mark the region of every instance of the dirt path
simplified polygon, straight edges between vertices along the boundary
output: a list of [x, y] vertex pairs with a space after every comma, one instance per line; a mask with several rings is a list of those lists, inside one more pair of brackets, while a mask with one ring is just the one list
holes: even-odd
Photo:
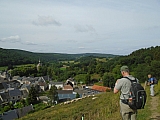
[[151, 108], [150, 108], [152, 112], [150, 120], [160, 120], [160, 113], [157, 112], [159, 100], [159, 96], [157, 95], [153, 97], [151, 97]]

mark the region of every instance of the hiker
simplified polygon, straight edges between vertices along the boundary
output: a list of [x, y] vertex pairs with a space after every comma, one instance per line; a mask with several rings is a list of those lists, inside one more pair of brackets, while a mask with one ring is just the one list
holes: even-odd
[[[120, 78], [122, 79], [118, 79], [115, 84], [114, 91], [115, 94], [119, 92], [119, 91], [121, 92], [120, 99], [120, 112], [123, 120], [136, 120], [137, 114], [137, 109], [131, 109], [128, 104], [129, 95], [130, 91], [131, 83], [127, 78]], [[135, 79], [132, 75], [129, 74], [129, 70], [128, 66], [122, 66], [120, 69], [121, 73], [123, 77], [127, 77], [132, 80], [136, 80]]]
[[148, 79], [149, 77], [148, 81], [148, 85], [150, 85], [150, 95], [153, 96], [154, 96], [154, 79], [151, 74], [148, 74]]

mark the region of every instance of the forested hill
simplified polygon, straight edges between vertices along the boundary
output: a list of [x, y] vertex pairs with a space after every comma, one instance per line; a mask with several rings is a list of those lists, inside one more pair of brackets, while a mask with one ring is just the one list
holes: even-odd
[[91, 56], [100, 57], [112, 58], [118, 56], [118, 55], [107, 54], [91, 53], [74, 54], [70, 54], [54, 53], [36, 53], [22, 50], [14, 49], [6, 49], [0, 48], [0, 66], [6, 66], [11, 64], [12, 65], [28, 64], [31, 63], [37, 63], [39, 59], [44, 62], [50, 62], [59, 61], [70, 60], [74, 60], [81, 57]]
[[132, 64], [136, 65], [141, 64], [145, 64], [143, 63], [149, 64], [154, 61], [157, 60], [155, 61], [160, 61], [160, 46], [155, 46], [157, 47], [144, 48], [134, 51], [130, 54], [126, 56], [121, 57], [121, 63], [129, 65], [134, 65]]
[[143, 81], [145, 81], [147, 78], [147, 74], [151, 73], [152, 75], [157, 77], [159, 80], [160, 76], [160, 46], [155, 46], [157, 47], [144, 48], [134, 51], [130, 54], [126, 56], [122, 56], [115, 59], [112, 59], [113, 68], [115, 68], [117, 64], [118, 65], [128, 65], [130, 67], [131, 71], [134, 71], [134, 75], [139, 78]]
[[155, 46], [157, 47], [144, 48], [137, 50], [133, 52], [129, 55], [127, 56], [132, 57], [140, 57], [142, 59], [146, 58], [147, 56], [147, 58], [150, 57], [152, 61], [153, 60], [160, 60], [160, 46]]

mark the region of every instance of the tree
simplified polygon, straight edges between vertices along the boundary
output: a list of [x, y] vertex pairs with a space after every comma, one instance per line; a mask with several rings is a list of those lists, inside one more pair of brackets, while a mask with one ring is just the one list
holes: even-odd
[[144, 59], [146, 64], [150, 65], [151, 61], [151, 56], [146, 56], [145, 59]]
[[86, 74], [85, 78], [85, 82], [86, 84], [90, 84], [91, 78], [90, 74]]
[[147, 64], [138, 64], [136, 68], [134, 70], [134, 77], [138, 78], [139, 82], [142, 83], [140, 82], [145, 82], [148, 78], [147, 79], [147, 74], [151, 73], [150, 72], [150, 66], [147, 66]]
[[85, 81], [85, 75], [87, 74], [79, 74], [75, 76], [75, 80], [79, 83], [85, 83], [84, 79]]
[[23, 99], [21, 99], [20, 102], [22, 103], [23, 107], [27, 105], [27, 101]]
[[117, 79], [121, 78], [121, 74], [120, 69], [121, 65], [117, 65], [112, 69], [112, 73], [113, 73], [115, 79]]
[[151, 63], [151, 74], [157, 78], [158, 80], [160, 77], [160, 61], [153, 60]]
[[57, 88], [54, 84], [54, 86], [52, 86], [48, 93], [48, 97], [50, 98], [50, 102], [52, 106], [57, 100], [58, 103], [58, 95]]
[[17, 108], [15, 109], [20, 108], [24, 107], [22, 103], [21, 102], [17, 102], [14, 106], [14, 108]]
[[7, 105], [6, 107], [5, 105], [3, 111], [6, 112], [10, 110], [10, 106]]
[[114, 78], [112, 73], [105, 73], [103, 77], [103, 86], [112, 87], [113, 87], [113, 85], [115, 82]]
[[34, 104], [38, 103], [38, 99], [37, 98], [39, 97], [38, 92], [33, 85], [29, 91], [29, 94], [27, 100], [29, 104]]
[[79, 93], [76, 93], [76, 98], [80, 98], [80, 97]]

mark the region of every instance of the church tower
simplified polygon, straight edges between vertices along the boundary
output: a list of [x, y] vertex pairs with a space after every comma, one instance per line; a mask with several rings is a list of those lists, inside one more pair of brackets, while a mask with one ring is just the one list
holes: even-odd
[[42, 67], [42, 64], [39, 58], [39, 63], [37, 65], [37, 70], [38, 72], [41, 65]]

